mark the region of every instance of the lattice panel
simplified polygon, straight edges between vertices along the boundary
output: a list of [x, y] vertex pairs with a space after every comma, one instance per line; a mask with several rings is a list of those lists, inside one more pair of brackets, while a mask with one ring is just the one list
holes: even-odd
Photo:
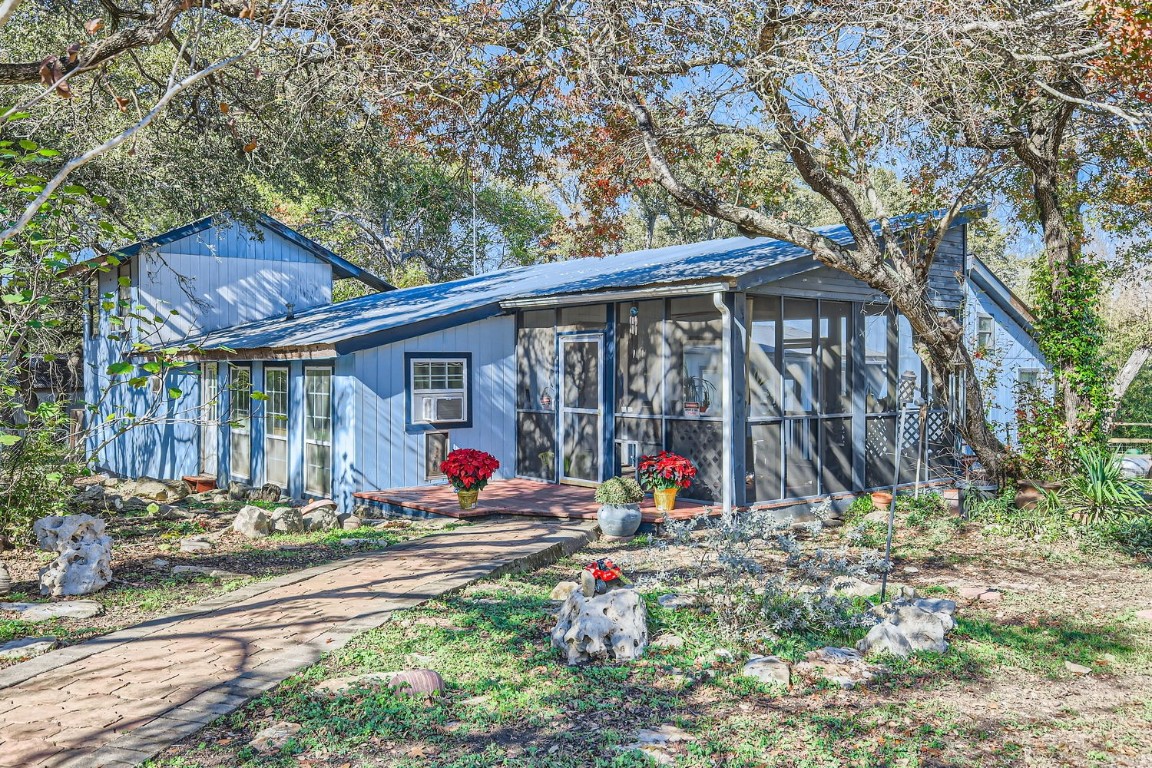
[[719, 501], [722, 496], [722, 425], [716, 422], [683, 420], [667, 422], [667, 432], [668, 450], [682, 455], [690, 459], [698, 468], [698, 475], [692, 486], [681, 492], [684, 497], [706, 501]]

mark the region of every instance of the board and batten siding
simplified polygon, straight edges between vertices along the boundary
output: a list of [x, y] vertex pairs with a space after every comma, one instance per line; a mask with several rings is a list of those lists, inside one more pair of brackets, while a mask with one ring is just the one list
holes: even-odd
[[133, 282], [137, 289], [137, 301], [165, 321], [153, 338], [164, 343], [226, 327], [285, 314], [287, 303], [292, 303], [295, 312], [330, 303], [332, 296], [332, 268], [302, 247], [269, 230], [262, 229], [263, 240], [237, 222], [223, 228], [213, 227], [152, 249], [142, 250], [133, 260]]
[[[156, 324], [134, 320], [134, 340], [163, 345], [212, 330], [284, 314], [289, 301], [297, 312], [332, 302], [332, 267], [301, 246], [266, 228], [256, 234], [237, 221], [223, 227], [214, 227], [138, 252], [123, 268], [131, 274], [130, 301], [146, 309], [139, 314], [163, 318]], [[126, 359], [128, 344], [108, 339], [115, 330], [108, 311], [98, 311], [96, 334], [85, 334], [85, 400], [98, 408], [87, 416], [89, 448], [97, 468], [123, 476], [171, 479], [200, 471], [198, 411], [200, 395], [198, 373], [169, 374], [158, 394], [149, 386], [139, 389], [128, 388], [123, 375], [113, 385], [106, 371], [109, 364]], [[109, 441], [116, 428], [125, 424], [115, 416], [126, 413], [151, 414], [156, 423], [137, 426]], [[99, 293], [117, 295], [119, 268], [113, 267], [97, 275]], [[168, 387], [179, 389], [183, 394], [157, 411], [154, 398], [167, 398]], [[221, 434], [221, 475], [226, 478], [227, 428]], [[226, 407], [226, 381], [222, 386], [222, 408]], [[253, 461], [261, 460], [254, 443]], [[261, 375], [257, 365], [253, 377]]]
[[424, 433], [406, 430], [408, 389], [405, 353], [470, 353], [472, 357], [472, 427], [447, 429], [451, 448], [472, 448], [488, 451], [501, 462], [497, 477], [513, 478], [515, 469], [515, 402], [516, 380], [515, 351], [515, 322], [513, 316], [500, 316], [354, 353], [349, 370], [355, 390], [350, 399], [355, 411], [354, 467], [343, 481], [356, 485], [355, 490], [378, 490], [427, 484], [424, 474]]
[[1000, 439], [1017, 444], [1017, 388], [1021, 371], [1047, 372], [1047, 366], [1034, 337], [979, 287], [968, 281], [964, 337], [970, 349], [976, 349], [977, 319], [980, 315], [990, 316], [994, 322], [994, 342], [987, 358], [974, 361], [984, 390], [984, 399], [988, 409], [987, 418]]

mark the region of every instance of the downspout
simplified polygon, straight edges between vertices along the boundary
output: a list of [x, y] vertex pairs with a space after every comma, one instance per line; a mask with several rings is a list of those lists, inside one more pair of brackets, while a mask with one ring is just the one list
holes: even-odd
[[725, 520], [730, 519], [733, 511], [734, 481], [734, 465], [733, 456], [734, 436], [732, 390], [732, 312], [725, 304], [725, 291], [715, 291], [712, 295], [715, 307], [720, 311], [722, 322], [721, 406], [723, 415], [722, 424], [722, 513]]

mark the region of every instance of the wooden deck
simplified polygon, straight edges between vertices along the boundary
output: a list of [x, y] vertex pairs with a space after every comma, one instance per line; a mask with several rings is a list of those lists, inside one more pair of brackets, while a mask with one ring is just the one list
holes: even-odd
[[[497, 515], [555, 518], [572, 520], [595, 519], [599, 505], [593, 500], [593, 488], [553, 484], [523, 479], [491, 481], [481, 493], [477, 506], [469, 510], [460, 510], [455, 490], [445, 485], [358, 492], [354, 494], [357, 499], [377, 505], [399, 514], [434, 515], [460, 519], [471, 519]], [[681, 520], [699, 516], [720, 514], [720, 508], [678, 499], [675, 509], [666, 518], [673, 520]], [[652, 498], [646, 498], [641, 506], [643, 524], [663, 523], [666, 514], [655, 509]]]

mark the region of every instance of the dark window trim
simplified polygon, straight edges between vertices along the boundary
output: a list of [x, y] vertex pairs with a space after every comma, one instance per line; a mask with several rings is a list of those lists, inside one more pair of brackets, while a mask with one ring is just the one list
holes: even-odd
[[[453, 429], [473, 428], [474, 373], [472, 352], [404, 352], [405, 397], [405, 433], [412, 434], [434, 431], [447, 431]], [[463, 360], [466, 368], [465, 372], [466, 410], [464, 420], [447, 422], [414, 422], [413, 414], [412, 360], [434, 359]]]

